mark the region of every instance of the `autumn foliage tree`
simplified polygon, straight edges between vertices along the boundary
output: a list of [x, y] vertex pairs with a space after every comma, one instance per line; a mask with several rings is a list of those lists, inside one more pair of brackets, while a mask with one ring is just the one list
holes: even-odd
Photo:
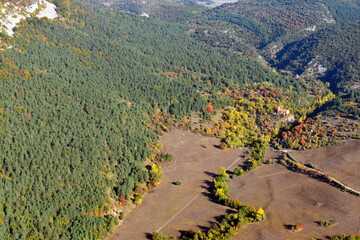
[[219, 147], [223, 150], [226, 150], [228, 147], [228, 145], [224, 142], [222, 142]]
[[297, 231], [301, 231], [303, 228], [303, 224], [299, 223], [296, 223], [295, 226], [295, 230]]
[[209, 113], [211, 113], [215, 112], [213, 105], [210, 101], [207, 105], [207, 109], [205, 111]]
[[160, 165], [156, 163], [155, 163], [153, 164], [152, 164], [150, 172], [150, 176], [151, 182], [152, 180], [155, 184], [156, 183], [160, 182], [160, 178], [161, 179], [163, 175], [162, 173], [163, 173], [162, 169]]

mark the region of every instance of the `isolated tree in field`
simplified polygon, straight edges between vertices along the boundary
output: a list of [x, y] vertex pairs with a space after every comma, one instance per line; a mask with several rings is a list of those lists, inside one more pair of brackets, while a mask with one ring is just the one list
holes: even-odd
[[299, 223], [298, 222], [295, 226], [295, 230], [298, 231], [302, 230], [303, 226], [303, 224]]

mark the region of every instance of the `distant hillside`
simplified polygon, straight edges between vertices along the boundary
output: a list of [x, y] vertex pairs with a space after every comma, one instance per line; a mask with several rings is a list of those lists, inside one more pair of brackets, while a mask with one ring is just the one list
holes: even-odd
[[[264, 48], [267, 50], [264, 54], [272, 55], [282, 48], [283, 45], [295, 40], [299, 40], [316, 30], [338, 22], [351, 21], [360, 19], [360, 14], [359, 1], [323, 0], [266, 0], [239, 0], [237, 3], [225, 4], [215, 8], [207, 10], [193, 18], [191, 22], [192, 26], [195, 30], [193, 37], [206, 43], [212, 45], [233, 48], [235, 41], [237, 44], [246, 43], [261, 49]], [[229, 45], [229, 42], [234, 44]], [[276, 44], [269, 44], [276, 42]]]
[[337, 22], [343, 22], [360, 20], [360, 0], [321, 0], [319, 1], [326, 5], [336, 21]]
[[[310, 31], [315, 26], [321, 26], [321, 25], [334, 22], [333, 16], [330, 13], [325, 6], [318, 2], [314, 1], [282, 0], [270, 0], [266, 1], [260, 0], [241, 0], [233, 4], [227, 4], [219, 7], [219, 10], [248, 18], [255, 22], [262, 31], [268, 35], [263, 41], [265, 42], [275, 37], [284, 35], [295, 32]], [[217, 8], [213, 11], [216, 12]]]
[[358, 103], [360, 102], [360, 47], [359, 43], [360, 39], [360, 22], [351, 23], [337, 24], [321, 30], [300, 41], [289, 44], [281, 51], [277, 55], [273, 62], [278, 68], [288, 70], [309, 77], [317, 77], [329, 83], [332, 90], [338, 94], [339, 98], [335, 101], [333, 106], [330, 106], [333, 112], [344, 112], [346, 117], [348, 114], [360, 116], [360, 112], [359, 105], [348, 106], [347, 101]]
[[290, 44], [277, 54], [274, 63], [278, 68], [294, 71], [301, 74], [307, 71], [313, 71], [318, 72], [313, 66], [322, 67], [325, 72], [323, 78], [331, 84], [333, 90], [344, 90], [357, 89], [360, 82], [360, 45], [358, 44], [360, 40], [360, 22], [355, 23], [337, 24], [321, 30], [300, 41]]
[[100, 3], [116, 10], [144, 14], [164, 20], [186, 24], [190, 29], [189, 34], [195, 39], [208, 45], [229, 49], [233, 51], [241, 52], [247, 55], [255, 56], [256, 49], [261, 49], [264, 56], [270, 58], [285, 45], [293, 41], [299, 40], [307, 36], [316, 30], [323, 28], [336, 22], [342, 22], [360, 20], [360, 15], [359, 0], [350, 0], [346, 1], [338, 0], [241, 0], [237, 2], [225, 4], [214, 8], [206, 8], [197, 4], [192, 0], [150, 0], [146, 1], [134, 0], [81, 0], [85, 2]]
[[147, 1], [139, 0], [80, 0], [81, 2], [94, 3], [101, 4], [115, 10], [122, 12], [128, 12], [138, 14], [142, 14], [148, 16], [154, 16], [163, 20], [174, 22], [182, 21], [185, 17], [191, 15], [191, 11], [194, 10], [189, 8], [202, 8], [193, 1], [191, 0], [145, 0]]
[[171, 4], [177, 0], [149, 0], [145, 1], [141, 0], [92, 0], [83, 0], [83, 2], [98, 3], [102, 4], [109, 7], [116, 9], [116, 10], [130, 12], [140, 14], [144, 12], [148, 13], [157, 7], [161, 4]]

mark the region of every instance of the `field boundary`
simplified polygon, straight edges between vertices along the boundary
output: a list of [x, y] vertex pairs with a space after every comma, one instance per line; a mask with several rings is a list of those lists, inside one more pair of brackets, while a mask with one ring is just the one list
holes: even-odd
[[332, 177], [328, 174], [318, 169], [313, 168], [306, 166], [299, 161], [294, 158], [289, 152], [285, 152], [288, 157], [286, 161], [291, 163], [293, 165], [291, 166], [285, 162], [285, 164], [280, 161], [280, 163], [288, 168], [288, 169], [311, 176], [311, 177], [318, 178], [341, 190], [349, 193], [359, 197], [360, 196], [360, 192], [350, 187], [338, 180]]

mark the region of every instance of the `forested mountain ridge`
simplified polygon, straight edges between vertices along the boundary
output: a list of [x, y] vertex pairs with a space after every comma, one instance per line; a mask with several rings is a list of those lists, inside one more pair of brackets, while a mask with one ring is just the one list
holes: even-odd
[[358, 43], [360, 34], [360, 22], [351, 22], [349, 23], [337, 24], [321, 30], [314, 33], [307, 38], [290, 44], [277, 54], [272, 63], [279, 68], [296, 72], [298, 74], [306, 75], [312, 77], [318, 77], [324, 81], [329, 82], [332, 90], [341, 96], [342, 104], [341, 110], [350, 109], [345, 113], [359, 116], [359, 109], [356, 111], [357, 106], [346, 106], [346, 101], [355, 102], [360, 102], [360, 75], [359, 71], [360, 65], [360, 47]]
[[[187, 6], [191, 6], [196, 8], [196, 3], [191, 0], [149, 0], [145, 1], [139, 0], [128, 0], [124, 1], [114, 0], [107, 1], [103, 0], [81, 0], [79, 1], [96, 4], [101, 4], [111, 8], [118, 11], [138, 14], [142, 14], [144, 13], [148, 15], [155, 16], [161, 12], [168, 15], [169, 8], [182, 8]], [[180, 10], [184, 15], [188, 14], [186, 11]], [[167, 10], [163, 9], [166, 8]]]
[[283, 51], [279, 52], [274, 60], [276, 66], [280, 68], [298, 72], [300, 74], [305, 71], [311, 61], [317, 62], [328, 69], [327, 78], [332, 85], [333, 89], [336, 90], [340, 88], [344, 88], [348, 85], [354, 85], [356, 81], [360, 80], [358, 71], [360, 62], [358, 58], [360, 51], [357, 42], [359, 41], [358, 37], [360, 36], [360, 22], [353, 22], [355, 23], [338, 24], [321, 30], [300, 41], [290, 44], [283, 49]]
[[309, 35], [313, 32], [324, 27], [337, 23], [360, 20], [360, 14], [359, 1], [352, 1], [327, 0], [319, 1], [315, 0], [305, 1], [286, 1], [278, 0], [264, 1], [260, 0], [256, 1], [241, 0], [234, 3], [226, 4], [201, 12], [189, 20], [191, 26], [194, 30], [191, 35], [196, 39], [212, 46], [222, 47], [246, 53], [251, 46], [257, 47], [261, 54], [269, 59], [284, 46], [292, 41], [299, 40]]
[[13, 38], [3, 38], [13, 47], [1, 51], [0, 82], [0, 239], [96, 239], [106, 237], [116, 224], [116, 218], [112, 213], [114, 201], [129, 199], [130, 194], [137, 185], [149, 179], [148, 172], [143, 165], [150, 153], [150, 147], [157, 139], [156, 131], [159, 126], [151, 124], [150, 115], [169, 113], [179, 118], [193, 111], [205, 112], [209, 101], [217, 102], [217, 93], [225, 87], [229, 88], [254, 82], [265, 82], [286, 88], [290, 85], [300, 93], [306, 90], [301, 83], [275, 74], [258, 63], [229, 52], [204, 46], [191, 39], [187, 34], [188, 27], [133, 15], [117, 13], [71, 1], [54, 1], [60, 16], [54, 20], [33, 18], [21, 22], [15, 31]]
[[[294, 70], [298, 73], [304, 72], [306, 64], [316, 65], [317, 70], [323, 71], [327, 69], [327, 75], [318, 75], [322, 80], [331, 84], [331, 89], [341, 95], [343, 100], [348, 100], [358, 102], [357, 83], [357, 64], [359, 60], [356, 47], [358, 23], [360, 19], [360, 1], [321, 0], [295, 1], [272, 0], [268, 1], [259, 0], [253, 1], [241, 0], [234, 3], [224, 4], [214, 8], [204, 8], [188, 1], [175, 1], [171, 3], [163, 1], [156, 1], [156, 9], [150, 15], [161, 19], [183, 23], [189, 27], [189, 35], [198, 41], [210, 46], [228, 49], [232, 51], [241, 53], [250, 58], [259, 59], [259, 54], [265, 57], [272, 65], [280, 70]], [[176, 2], [178, 6], [176, 11], [170, 6]], [[301, 53], [295, 50], [302, 44]], [[314, 77], [314, 74], [308, 74], [307, 77]], [[312, 68], [306, 68], [313, 73]], [[320, 37], [325, 34], [328, 38]]]
[[[139, 14], [145, 12], [150, 16], [173, 22], [180, 22], [188, 25], [192, 28], [191, 34], [194, 38], [207, 44], [214, 46], [227, 48], [242, 52], [247, 52], [248, 45], [267, 50], [270, 54], [274, 54], [286, 44], [292, 41], [301, 39], [316, 30], [336, 22], [343, 22], [360, 20], [360, 14], [359, 1], [322, 0], [296, 1], [272, 0], [268, 1], [258, 0], [254, 1], [246, 0], [241, 0], [234, 3], [224, 4], [214, 8], [208, 8], [197, 5], [195, 1], [185, 0], [153, 0], [144, 2], [135, 0], [106, 2], [101, 0], [92, 0], [92, 2], [101, 3], [118, 10], [133, 12]], [[83, 0], [86, 2], [90, 0]]]

